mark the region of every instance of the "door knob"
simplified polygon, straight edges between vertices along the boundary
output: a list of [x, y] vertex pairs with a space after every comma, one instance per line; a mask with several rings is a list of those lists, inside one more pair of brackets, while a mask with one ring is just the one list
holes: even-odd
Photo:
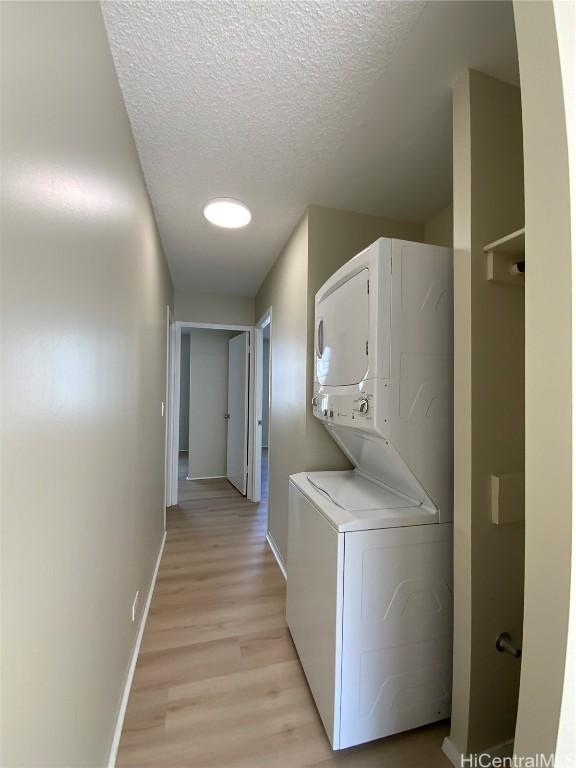
[[512, 643], [512, 639], [509, 633], [503, 632], [498, 637], [496, 641], [496, 649], [500, 652], [505, 652], [510, 654], [515, 658], [521, 658], [521, 649], [517, 647]]

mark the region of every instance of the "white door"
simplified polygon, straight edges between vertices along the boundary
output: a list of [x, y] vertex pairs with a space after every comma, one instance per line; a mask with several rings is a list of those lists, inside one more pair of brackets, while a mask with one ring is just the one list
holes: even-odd
[[228, 389], [228, 408], [226, 416], [228, 421], [227, 438], [227, 478], [242, 494], [246, 496], [247, 488], [248, 414], [248, 373], [249, 369], [248, 356], [249, 333], [244, 332], [229, 340]]

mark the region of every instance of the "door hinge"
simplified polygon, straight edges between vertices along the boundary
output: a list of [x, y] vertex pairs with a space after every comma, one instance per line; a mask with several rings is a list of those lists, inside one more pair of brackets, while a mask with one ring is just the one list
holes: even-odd
[[366, 351], [366, 355], [370, 354], [369, 353], [369, 344], [367, 339], [365, 347]]
[[367, 292], [369, 295], [370, 291], [370, 280], [367, 280]]

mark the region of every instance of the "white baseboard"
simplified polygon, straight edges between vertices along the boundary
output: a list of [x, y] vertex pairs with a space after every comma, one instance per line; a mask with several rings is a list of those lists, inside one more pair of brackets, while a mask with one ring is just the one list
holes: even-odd
[[[455, 768], [462, 768], [463, 764], [463, 759], [470, 756], [465, 755], [459, 751], [449, 737], [445, 737], [442, 746], [442, 750]], [[509, 740], [498, 745], [479, 751], [478, 754], [487, 755], [491, 758], [497, 758], [501, 759], [507, 757], [511, 757], [513, 753], [514, 740]]]
[[287, 575], [286, 568], [283, 562], [277, 547], [270, 533], [267, 533], [266, 540], [277, 562], [283, 576], [286, 581], [287, 579]]
[[191, 481], [199, 480], [214, 479], [224, 479], [227, 477], [222, 475], [208, 476], [198, 476], [192, 477], [188, 475], [187, 475], [185, 479]]
[[133, 678], [148, 614], [151, 601], [164, 548], [166, 537], [166, 530], [163, 536], [154, 571], [150, 584], [146, 601], [142, 614], [127, 674], [124, 683], [121, 701], [117, 717], [107, 764], [107, 768], [114, 768], [115, 764], [127, 706]]
[[442, 746], [442, 750], [445, 755], [455, 768], [461, 768], [462, 764], [462, 754], [450, 739], [449, 737], [445, 737]]

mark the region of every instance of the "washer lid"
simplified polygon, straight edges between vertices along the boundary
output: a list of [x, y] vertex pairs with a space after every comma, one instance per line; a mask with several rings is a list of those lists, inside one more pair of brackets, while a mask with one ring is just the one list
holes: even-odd
[[314, 487], [324, 493], [336, 504], [345, 510], [352, 512], [358, 512], [374, 510], [410, 508], [415, 506], [414, 502], [385, 487], [378, 484], [366, 478], [354, 471], [346, 472], [314, 472], [307, 475], [308, 479]]
[[[352, 471], [300, 473], [290, 476], [291, 484], [298, 489], [338, 532], [348, 532], [438, 523], [438, 516], [435, 510], [413, 504], [395, 493]], [[365, 507], [361, 509], [347, 509], [334, 501], [326, 490], [321, 490], [321, 486], [328, 487], [341, 501], [352, 502], [351, 506]], [[390, 506], [365, 508], [375, 502], [376, 496], [382, 502]], [[408, 506], [396, 506], [400, 504]]]
[[331, 436], [357, 469], [360, 475], [373, 480], [387, 488], [394, 489], [400, 496], [411, 500], [411, 506], [421, 505], [436, 511], [436, 507], [414, 474], [389, 439], [378, 435], [366, 433], [349, 427], [329, 423], [324, 425]]

